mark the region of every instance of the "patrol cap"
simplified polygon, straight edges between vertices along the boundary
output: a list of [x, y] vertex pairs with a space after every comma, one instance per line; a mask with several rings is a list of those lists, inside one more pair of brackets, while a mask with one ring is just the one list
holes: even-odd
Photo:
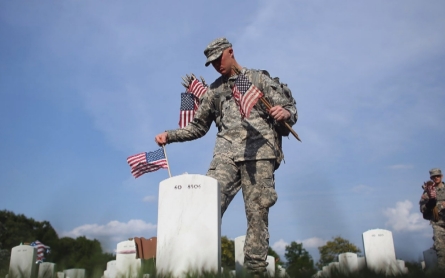
[[224, 50], [230, 47], [232, 47], [232, 45], [226, 38], [222, 37], [223, 38], [218, 38], [214, 40], [208, 45], [204, 51], [204, 53], [207, 58], [207, 60], [205, 64], [206, 67], [213, 61], [219, 58]]
[[438, 168], [434, 168], [429, 171], [430, 175], [430, 177], [440, 175], [442, 175], [442, 173], [440, 169]]

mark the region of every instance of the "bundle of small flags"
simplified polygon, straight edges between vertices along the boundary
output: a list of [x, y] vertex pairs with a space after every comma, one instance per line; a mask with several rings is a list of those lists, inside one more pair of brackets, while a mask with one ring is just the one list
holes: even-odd
[[188, 85], [185, 93], [181, 93], [181, 102], [180, 111], [179, 128], [183, 128], [188, 125], [189, 122], [193, 120], [195, 113], [199, 106], [199, 98], [203, 96], [207, 90], [207, 86], [194, 77]]
[[168, 164], [164, 152], [165, 151], [161, 148], [157, 150], [152, 152], [145, 152], [133, 155], [127, 158], [127, 161], [131, 169], [131, 172], [134, 177], [137, 178], [146, 173], [156, 171], [162, 168], [168, 168]]
[[37, 259], [36, 264], [44, 262], [45, 257], [44, 256], [45, 253], [50, 253], [50, 247], [45, 245], [39, 241], [37, 240], [29, 244], [32, 246], [36, 249], [37, 249]]
[[243, 118], [249, 118], [251, 110], [261, 97], [263, 97], [263, 93], [254, 85], [252, 84], [244, 74], [240, 73], [239, 74], [232, 89], [233, 96], [240, 109], [240, 112]]

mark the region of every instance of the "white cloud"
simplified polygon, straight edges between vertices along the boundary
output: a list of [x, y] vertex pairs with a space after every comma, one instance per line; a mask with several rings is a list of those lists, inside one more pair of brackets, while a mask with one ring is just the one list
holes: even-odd
[[413, 168], [413, 165], [405, 164], [394, 164], [396, 165], [392, 165], [388, 167], [389, 169], [396, 170], [411, 169]]
[[279, 254], [284, 254], [285, 250], [285, 247], [290, 244], [282, 239], [280, 239], [272, 245], [272, 249], [276, 251]]
[[353, 187], [351, 190], [355, 193], [363, 193], [368, 194], [374, 190], [372, 187], [364, 185], [360, 185]]
[[395, 208], [387, 208], [382, 212], [388, 219], [385, 224], [393, 229], [393, 230], [398, 232], [403, 231], [418, 231], [426, 229], [429, 227], [428, 221], [424, 220], [421, 214], [416, 212], [410, 212], [414, 205], [408, 200], [406, 200], [402, 202], [397, 202]]
[[145, 221], [137, 219], [133, 219], [125, 223], [114, 220], [104, 225], [94, 224], [87, 224], [74, 228], [73, 230], [61, 233], [61, 237], [69, 237], [76, 238], [82, 236], [84, 236], [90, 239], [96, 239], [100, 241], [105, 251], [109, 252], [115, 249], [117, 243], [133, 237], [143, 237], [149, 238], [152, 234], [156, 232], [156, 225], [151, 223], [146, 223]]
[[[296, 242], [301, 243], [303, 244], [303, 248], [307, 249], [310, 248], [316, 248], [323, 245], [328, 241], [317, 237], [312, 237], [302, 240], [296, 240]], [[290, 244], [283, 239], [281, 239], [277, 241], [272, 245], [273, 250], [274, 250], [279, 254], [284, 254], [285, 252], [285, 247]]]
[[300, 241], [303, 243], [303, 247], [306, 248], [316, 248], [323, 245], [328, 241], [317, 237], [313, 237]]
[[144, 202], [155, 202], [156, 200], [156, 196], [152, 195], [147, 195], [149, 196], [145, 196], [143, 199]]

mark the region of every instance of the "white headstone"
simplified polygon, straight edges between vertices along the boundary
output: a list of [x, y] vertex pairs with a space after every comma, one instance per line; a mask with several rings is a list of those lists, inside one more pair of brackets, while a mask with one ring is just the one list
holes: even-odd
[[350, 274], [358, 271], [358, 257], [356, 253], [348, 252], [344, 253], [342, 253], [338, 255], [339, 261], [339, 271], [345, 274]]
[[221, 241], [220, 230], [221, 224], [220, 201], [220, 193], [219, 186], [216, 180], [207, 176], [191, 174], [185, 174], [166, 179], [159, 184], [157, 242], [156, 271], [160, 274], [170, 274], [174, 277], [183, 277], [188, 273], [199, 274], [204, 273], [220, 273], [221, 261]]
[[357, 259], [358, 267], [358, 271], [360, 271], [364, 269], [365, 269], [366, 265], [366, 262], [365, 257], [358, 257]]
[[244, 271], [244, 247], [246, 235], [242, 235], [235, 238], [234, 242], [235, 248], [235, 264], [236, 276], [242, 276]]
[[408, 269], [405, 265], [405, 261], [403, 260], [397, 260], [397, 262], [399, 269], [400, 273], [406, 274], [408, 273]]
[[373, 229], [375, 230], [370, 230], [363, 233], [363, 240], [364, 250], [366, 261], [367, 267], [371, 270], [377, 272], [392, 272], [394, 265], [397, 265], [394, 244], [393, 239], [391, 231], [382, 229]]
[[327, 265], [323, 266], [321, 272], [322, 270], [322, 276], [330, 277], [328, 276], [330, 276], [329, 267], [330, 266]]
[[68, 278], [85, 278], [85, 269], [75, 268], [71, 269], [64, 270], [65, 277]]
[[117, 276], [116, 264], [116, 260], [112, 260], [112, 261], [107, 262], [106, 270], [104, 272], [104, 278], [116, 278]]
[[277, 277], [286, 277], [286, 269], [281, 266], [282, 265], [277, 265]]
[[[134, 240], [127, 240], [118, 243], [116, 251], [116, 261], [115, 265], [116, 275], [119, 277], [137, 277], [141, 268], [141, 260], [136, 258], [136, 245]], [[110, 262], [110, 267], [112, 264]]]
[[18, 245], [20, 246], [13, 247], [11, 251], [11, 255], [9, 268], [9, 272], [8, 274], [10, 278], [20, 277], [21, 278], [33, 278], [37, 273], [36, 263], [37, 255], [37, 251], [34, 247], [27, 245]]
[[55, 276], [55, 263], [45, 262], [38, 264], [38, 278], [51, 278]]
[[438, 262], [437, 255], [436, 251], [433, 249], [428, 249], [423, 252], [423, 255], [425, 263], [425, 269], [427, 270], [431, 270], [435, 268], [436, 268]]
[[333, 273], [337, 274], [339, 271], [339, 262], [332, 262], [330, 263], [329, 263], [328, 267], [329, 271], [329, 274], [333, 274]]
[[266, 272], [268, 273], [269, 277], [275, 277], [275, 257], [268, 255], [266, 261], [268, 264], [266, 268]]
[[422, 261], [420, 262], [422, 270], [426, 269], [425, 268], [425, 261]]
[[57, 278], [65, 278], [65, 273], [63, 272], [57, 272]]

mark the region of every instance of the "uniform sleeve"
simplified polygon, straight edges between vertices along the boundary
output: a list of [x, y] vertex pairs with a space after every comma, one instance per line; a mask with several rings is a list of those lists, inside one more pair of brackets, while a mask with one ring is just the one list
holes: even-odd
[[172, 130], [167, 130], [167, 134], [168, 143], [189, 141], [197, 139], [203, 136], [207, 133], [211, 126], [211, 125], [215, 118], [213, 99], [213, 94], [212, 90], [208, 90], [200, 100], [200, 105], [197, 110], [194, 119], [185, 127], [180, 129]]
[[427, 202], [428, 204], [429, 199], [428, 195], [426, 191], [424, 191], [420, 199], [419, 204], [420, 208], [420, 212], [423, 213], [427, 212], [429, 210], [426, 206]]
[[259, 82], [259, 86], [261, 87], [266, 99], [269, 101], [272, 106], [280, 105], [281, 106], [290, 112], [291, 116], [286, 122], [292, 127], [297, 121], [298, 117], [295, 99], [286, 97], [282, 89], [278, 84], [265, 74], [260, 73]]

